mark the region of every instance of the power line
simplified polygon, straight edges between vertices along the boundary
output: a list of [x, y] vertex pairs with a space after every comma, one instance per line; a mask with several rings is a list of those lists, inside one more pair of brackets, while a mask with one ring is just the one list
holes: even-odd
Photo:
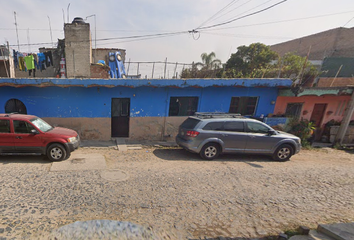
[[248, 1], [240, 5], [235, 8], [234, 8], [220, 16], [219, 16], [213, 20], [216, 20], [230, 13], [231, 12], [232, 12], [237, 9], [238, 9], [243, 6], [247, 4], [252, 1], [254, 0], [248, 0]]
[[235, 1], [236, 1], [236, 3], [240, 0], [233, 0], [232, 2], [231, 2], [221, 9], [216, 13], [208, 19], [201, 24], [201, 25], [197, 27], [197, 29], [199, 28], [208, 22], [212, 19], [217, 15], [222, 12], [229, 7], [235, 3]]
[[254, 26], [264, 25], [280, 23], [287, 22], [303, 20], [309, 19], [318, 18], [324, 17], [337, 15], [349, 13], [353, 13], [354, 11], [347, 11], [349, 12], [344, 12], [336, 13], [332, 14], [320, 15], [309, 17], [300, 18], [284, 20], [269, 22], [264, 23], [260, 23], [244, 25], [230, 27], [218, 28], [211, 30], [204, 30], [201, 32], [210, 31], [221, 30], [238, 28]]
[[[241, 15], [251, 11], [252, 10], [257, 8], [270, 2], [274, 0], [269, 0], [252, 8], [246, 11], [241, 13], [236, 16], [237, 17]], [[226, 15], [227, 14], [225, 14], [221, 16], [216, 19], [223, 17], [222, 16]], [[235, 17], [228, 19], [227, 21], [232, 19]]]
[[252, 35], [245, 35], [239, 34], [223, 33], [218, 33], [206, 32], [202, 32], [205, 34], [220, 36], [232, 37], [243, 38], [252, 38], [259, 37], [273, 39], [292, 39], [292, 37], [288, 37], [274, 36], [268, 36]]
[[[255, 15], [270, 9], [274, 7], [287, 1], [289, 0], [283, 0], [279, 2], [268, 7], [252, 13], [236, 18], [233, 19], [225, 22], [208, 26], [204, 27], [200, 27], [199, 29], [207, 29], [216, 27], [228, 24], [241, 19]], [[194, 31], [196, 30], [198, 29], [194, 29]]]
[[[115, 37], [109, 38], [97, 39], [97, 41], [106, 41], [122, 39], [141, 39], [143, 40], [151, 38], [157, 38], [162, 37], [171, 36], [189, 33], [188, 31], [182, 31], [180, 32], [176, 32], [164, 33], [156, 34], [140, 35], [121, 37]], [[20, 44], [20, 46], [37, 45], [44, 45], [53, 44], [52, 43], [46, 43], [42, 43], [24, 44]], [[75, 43], [91, 41], [89, 40], [81, 40], [79, 41], [71, 41], [71, 43]], [[12, 46], [17, 46], [15, 45], [9, 45]]]

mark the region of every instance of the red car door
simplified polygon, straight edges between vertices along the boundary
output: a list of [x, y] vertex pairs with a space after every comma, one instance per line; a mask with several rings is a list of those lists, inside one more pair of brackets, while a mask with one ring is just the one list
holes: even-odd
[[[19, 153], [42, 153], [43, 149], [44, 149], [43, 145], [43, 141], [41, 135], [43, 133], [38, 133], [38, 132], [34, 127], [32, 124], [26, 121], [20, 120], [13, 120], [14, 129], [14, 133], [15, 151]], [[30, 131], [35, 130], [37, 131], [37, 133], [33, 133]]]
[[14, 152], [15, 148], [14, 141], [14, 134], [12, 130], [11, 132], [11, 123], [9, 119], [0, 119], [0, 153], [9, 153]]

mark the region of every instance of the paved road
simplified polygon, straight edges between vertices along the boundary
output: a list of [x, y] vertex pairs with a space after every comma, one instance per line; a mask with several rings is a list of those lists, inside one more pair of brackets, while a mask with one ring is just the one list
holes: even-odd
[[[215, 239], [220, 236], [225, 237], [252, 237], [275, 234], [285, 229], [302, 225], [313, 227], [318, 223], [345, 221], [354, 221], [354, 157], [352, 153], [330, 149], [303, 151], [290, 161], [282, 163], [275, 162], [266, 157], [248, 156], [222, 156], [216, 161], [202, 161], [197, 155], [178, 149], [145, 148], [141, 150], [122, 152], [111, 149], [80, 149], [72, 155], [64, 169], [53, 168], [53, 164], [40, 157], [35, 156], [17, 157], [0, 157], [0, 239], [28, 239], [40, 233], [46, 233], [60, 226], [77, 221], [107, 219], [131, 222], [151, 226], [158, 231], [170, 232], [177, 239]], [[91, 158], [101, 156], [99, 169], [87, 168]]]

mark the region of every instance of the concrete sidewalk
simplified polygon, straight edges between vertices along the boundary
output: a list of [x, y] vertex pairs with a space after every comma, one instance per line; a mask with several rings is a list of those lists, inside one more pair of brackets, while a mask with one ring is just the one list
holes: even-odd
[[134, 141], [126, 139], [121, 139], [117, 138], [110, 141], [88, 140], [82, 140], [80, 146], [82, 148], [111, 148], [116, 149], [121, 151], [132, 150], [140, 149], [144, 146], [152, 146], [159, 147], [157, 146], [168, 147], [177, 147], [177, 144], [174, 142], [149, 141]]

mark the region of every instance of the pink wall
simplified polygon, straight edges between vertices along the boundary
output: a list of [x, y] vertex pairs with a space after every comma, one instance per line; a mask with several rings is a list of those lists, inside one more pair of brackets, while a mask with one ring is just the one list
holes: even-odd
[[[325, 103], [327, 105], [321, 125], [322, 125], [333, 119], [337, 121], [341, 121], [343, 117], [345, 109], [349, 101], [351, 96], [340, 96], [326, 95], [324, 96], [309, 96], [293, 97], [279, 96], [276, 102], [274, 112], [275, 115], [281, 115], [285, 113], [286, 109], [288, 103], [303, 103], [300, 118], [306, 120], [310, 120], [313, 109], [315, 104]], [[330, 115], [329, 112], [333, 112]], [[352, 121], [354, 118], [352, 115]]]

